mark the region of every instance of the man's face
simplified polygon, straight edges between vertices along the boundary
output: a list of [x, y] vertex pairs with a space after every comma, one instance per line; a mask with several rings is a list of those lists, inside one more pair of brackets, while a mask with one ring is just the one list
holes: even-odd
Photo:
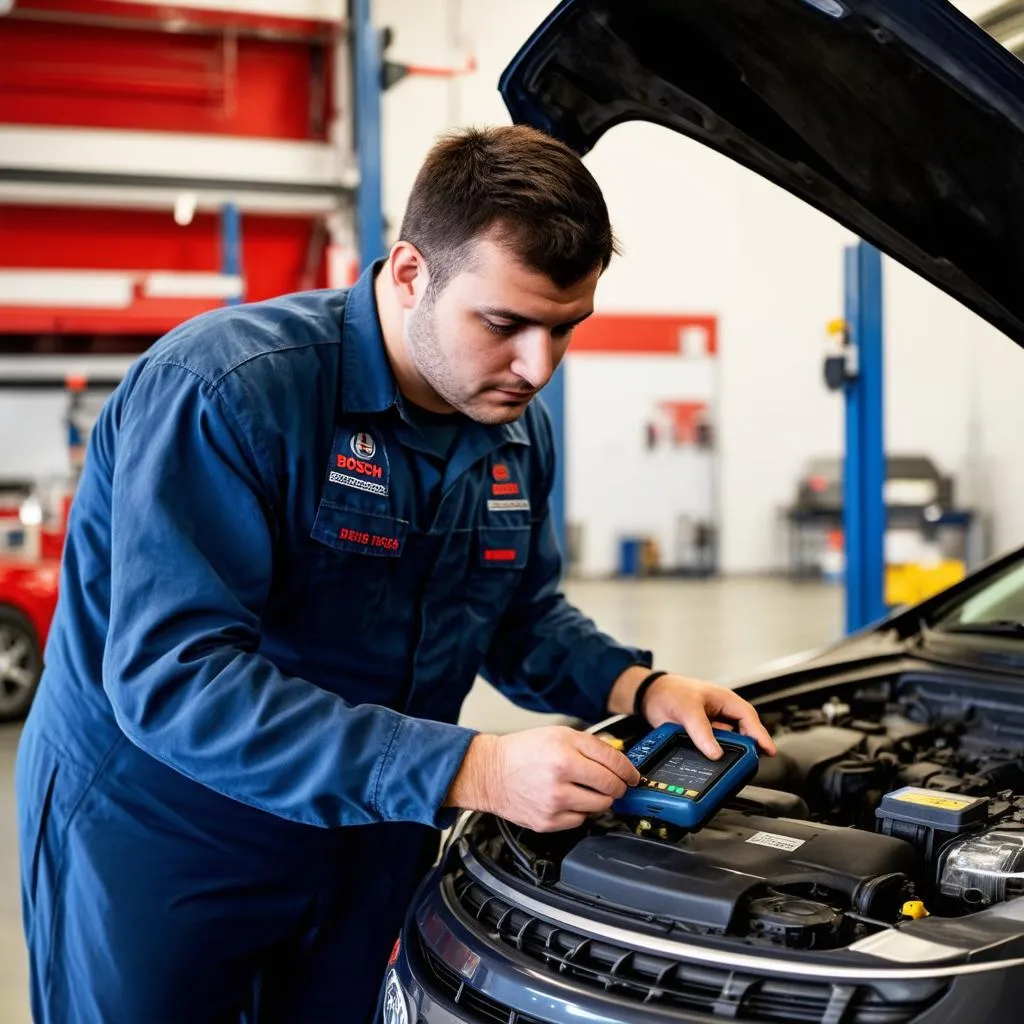
[[504, 246], [486, 237], [477, 242], [468, 267], [452, 277], [444, 290], [431, 301], [429, 292], [405, 317], [405, 345], [418, 374], [447, 405], [480, 423], [494, 425], [519, 419], [534, 396], [549, 380], [567, 351], [573, 328], [592, 312], [599, 268], [570, 288], [561, 289], [546, 276], [523, 266]]

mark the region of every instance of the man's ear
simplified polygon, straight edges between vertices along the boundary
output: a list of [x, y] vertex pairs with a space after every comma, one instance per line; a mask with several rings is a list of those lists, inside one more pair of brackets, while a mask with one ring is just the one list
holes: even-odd
[[392, 249], [388, 259], [390, 278], [397, 298], [402, 308], [408, 310], [416, 308], [427, 290], [429, 283], [429, 275], [424, 258], [415, 245], [405, 241], [398, 241]]

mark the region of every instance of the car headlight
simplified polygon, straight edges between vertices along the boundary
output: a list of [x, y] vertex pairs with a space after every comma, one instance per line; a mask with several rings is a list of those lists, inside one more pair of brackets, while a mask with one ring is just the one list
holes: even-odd
[[392, 967], [386, 976], [382, 1012], [382, 1018], [383, 1024], [410, 1024], [409, 1001], [396, 971]]

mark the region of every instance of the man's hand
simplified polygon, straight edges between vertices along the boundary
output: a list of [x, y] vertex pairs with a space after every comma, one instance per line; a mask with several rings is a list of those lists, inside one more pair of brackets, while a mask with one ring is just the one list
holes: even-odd
[[[753, 706], [733, 691], [708, 682], [670, 674], [661, 677], [651, 684], [644, 696], [643, 711], [648, 722], [655, 728], [667, 722], [682, 725], [700, 750], [709, 758], [718, 759], [723, 753], [712, 732], [712, 722], [718, 727], [731, 727], [735, 722], [743, 734], [753, 738], [764, 752], [772, 756], [778, 751]], [[634, 696], [639, 684], [648, 673], [648, 669], [632, 667], [622, 674], [616, 682], [609, 697], [609, 710], [615, 713], [632, 713]]]
[[502, 736], [478, 735], [471, 742], [465, 758], [446, 799], [445, 805], [493, 813], [510, 821], [538, 832], [561, 830], [581, 825], [588, 815], [608, 810], [614, 800], [639, 783], [639, 773], [625, 756], [591, 734], [557, 726], [538, 728]]

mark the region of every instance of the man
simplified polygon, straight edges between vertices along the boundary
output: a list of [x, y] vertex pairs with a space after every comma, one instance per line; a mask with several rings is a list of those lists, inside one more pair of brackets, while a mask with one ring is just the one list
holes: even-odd
[[519, 704], [594, 719], [640, 705], [649, 722], [682, 721], [705, 752], [717, 752], [708, 719], [729, 719], [773, 750], [752, 706], [725, 689], [667, 674], [650, 677], [651, 655], [613, 642], [558, 592], [560, 565], [548, 504], [554, 470], [551, 426], [535, 398], [565, 353], [574, 327], [592, 312], [595, 287], [615, 245], [598, 185], [569, 149], [527, 128], [504, 128], [451, 135], [431, 152], [413, 188], [399, 243], [349, 291], [313, 292], [207, 314], [170, 332], [132, 368], [96, 423], [70, 524], [46, 670], [19, 751], [18, 782], [24, 907], [36, 1021], [141, 1024], [230, 1021], [357, 1022], [370, 1018], [385, 962], [416, 884], [436, 850], [436, 833], [461, 808], [491, 811], [538, 831], [576, 826], [639, 780], [628, 760], [590, 735], [548, 727], [500, 737], [479, 735], [453, 724], [478, 669]]

